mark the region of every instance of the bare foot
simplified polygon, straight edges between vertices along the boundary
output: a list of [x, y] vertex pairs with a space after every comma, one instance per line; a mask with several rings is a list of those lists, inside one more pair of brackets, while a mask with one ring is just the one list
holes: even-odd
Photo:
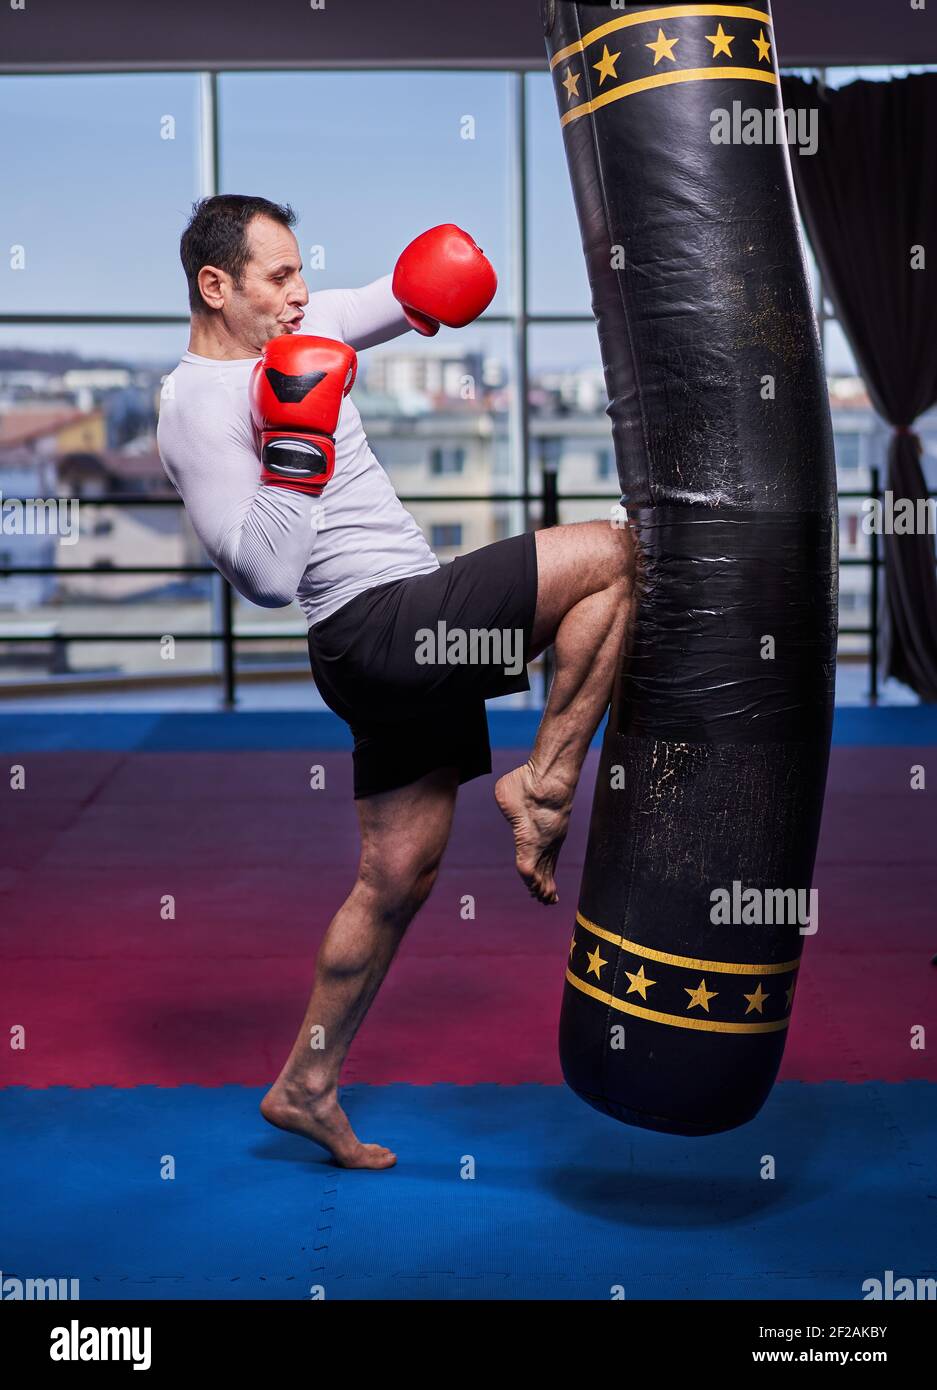
[[392, 1167], [397, 1161], [395, 1153], [380, 1145], [359, 1141], [337, 1099], [337, 1092], [334, 1088], [322, 1094], [311, 1094], [277, 1081], [260, 1103], [261, 1114], [273, 1126], [314, 1140], [330, 1152], [336, 1164], [348, 1168], [382, 1169]]
[[569, 793], [549, 793], [529, 761], [499, 779], [495, 787], [495, 797], [500, 810], [511, 826], [514, 833], [517, 869], [532, 895], [544, 904], [555, 904], [558, 900], [554, 874], [557, 859], [567, 833], [571, 803]]

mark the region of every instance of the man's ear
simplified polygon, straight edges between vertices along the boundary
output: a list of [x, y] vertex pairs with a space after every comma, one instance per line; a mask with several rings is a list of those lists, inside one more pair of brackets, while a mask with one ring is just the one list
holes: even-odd
[[199, 289], [202, 297], [207, 306], [212, 309], [222, 309], [224, 301], [224, 287], [225, 273], [216, 268], [211, 266], [205, 266], [200, 269], [197, 277]]

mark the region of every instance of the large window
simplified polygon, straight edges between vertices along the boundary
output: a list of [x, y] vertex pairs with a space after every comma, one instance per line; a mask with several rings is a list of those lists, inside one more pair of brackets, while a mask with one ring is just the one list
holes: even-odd
[[[389, 273], [402, 246], [425, 227], [452, 220], [474, 234], [499, 271], [499, 291], [487, 314], [469, 329], [426, 339], [412, 333], [362, 354], [356, 395], [373, 447], [442, 560], [538, 523], [545, 472], [558, 476], [561, 521], [606, 514], [617, 484], [601, 359], [551, 81], [545, 72], [293, 71], [10, 76], [0, 78], [0, 121], [17, 136], [0, 144], [7, 263], [0, 270], [0, 489], [5, 497], [60, 496], [80, 499], [85, 519], [74, 545], [46, 535], [4, 536], [0, 559], [0, 682], [36, 672], [158, 675], [216, 670], [223, 647], [203, 637], [228, 623], [225, 596], [164, 477], [154, 443], [162, 383], [187, 345], [187, 308], [177, 240], [195, 198], [217, 190], [250, 191], [294, 205], [309, 291], [368, 282]], [[888, 435], [873, 409], [808, 249], [829, 379], [841, 487], [859, 492], [870, 487]], [[262, 610], [235, 598], [232, 609], [241, 665], [305, 663], [299, 610]], [[871, 624], [869, 567], [860, 563], [843, 570], [844, 609], [851, 627]], [[859, 523], [860, 499], [844, 500], [843, 555], [863, 563], [870, 557]], [[937, 482], [937, 421], [923, 422], [927, 465]], [[888, 70], [830, 70], [827, 82], [894, 75]], [[867, 636], [844, 637], [843, 652], [867, 650]], [[167, 661], [162, 635], [180, 639]], [[28, 567], [29, 575], [3, 575], [3, 567]], [[40, 645], [13, 640], [42, 631]]]

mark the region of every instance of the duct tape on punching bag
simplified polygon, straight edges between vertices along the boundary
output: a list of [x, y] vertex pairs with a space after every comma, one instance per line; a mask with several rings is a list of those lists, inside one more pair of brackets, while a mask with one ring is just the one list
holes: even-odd
[[619, 665], [595, 789], [589, 840], [561, 1010], [560, 1051], [565, 1080], [586, 1102], [624, 1122], [679, 1134], [708, 1134], [742, 1125], [759, 1111], [776, 1079], [789, 1027], [802, 949], [818, 918], [811, 888], [829, 757], [837, 641], [838, 522], [829, 404], [792, 183], [783, 123], [772, 19], [768, 8], [721, 5], [614, 5], [542, 0], [541, 12], [600, 339], [622, 498], [637, 540], [638, 568], [633, 630]]

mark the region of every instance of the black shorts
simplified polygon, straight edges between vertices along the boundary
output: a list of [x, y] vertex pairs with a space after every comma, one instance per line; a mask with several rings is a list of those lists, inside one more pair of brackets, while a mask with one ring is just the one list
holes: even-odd
[[526, 672], [537, 599], [536, 536], [531, 532], [489, 545], [441, 566], [437, 571], [381, 584], [357, 596], [309, 631], [309, 652], [313, 674], [324, 702], [348, 724], [354, 737], [354, 795], [357, 799], [404, 786], [441, 767], [456, 767], [460, 783], [492, 771], [485, 699], [531, 689]]

